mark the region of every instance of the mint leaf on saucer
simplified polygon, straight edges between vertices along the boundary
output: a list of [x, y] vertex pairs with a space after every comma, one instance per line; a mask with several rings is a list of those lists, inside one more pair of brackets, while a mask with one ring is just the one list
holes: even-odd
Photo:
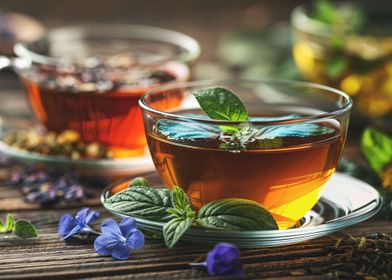
[[128, 187], [128, 188], [136, 186], [138, 186], [151, 187], [147, 180], [145, 178], [141, 177], [137, 177], [133, 179], [132, 179]]
[[169, 220], [172, 216], [167, 213], [167, 210], [172, 207], [171, 200], [171, 192], [167, 189], [156, 189], [144, 186], [133, 186], [113, 195], [104, 201], [104, 205], [109, 209], [124, 214], [160, 222]]
[[178, 217], [171, 220], [164, 225], [163, 230], [164, 239], [165, 243], [168, 248], [173, 248], [183, 234], [192, 226], [194, 219], [194, 217]]
[[244, 105], [240, 99], [233, 93], [229, 90], [225, 88], [221, 87], [211, 87], [197, 90], [193, 93], [203, 111], [212, 119], [218, 120], [233, 121], [248, 121], [248, 114]]
[[38, 235], [37, 229], [32, 225], [30, 221], [26, 220], [17, 220], [14, 226], [14, 231], [15, 235], [21, 238], [28, 238], [37, 237]]
[[250, 200], [237, 198], [227, 198], [229, 199], [224, 199], [213, 201], [203, 206], [199, 211], [196, 223], [207, 228], [233, 230], [274, 230], [278, 229], [277, 223], [269, 212], [258, 203]]

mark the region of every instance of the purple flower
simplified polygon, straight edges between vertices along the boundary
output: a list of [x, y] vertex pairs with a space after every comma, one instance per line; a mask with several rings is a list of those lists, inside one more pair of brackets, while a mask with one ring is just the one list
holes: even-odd
[[124, 260], [128, 259], [131, 253], [131, 249], [138, 249], [144, 246], [144, 236], [142, 232], [137, 229], [136, 221], [132, 218], [125, 218], [118, 224], [112, 219], [107, 219], [101, 224], [101, 228], [102, 234], [95, 240], [94, 245], [95, 251], [99, 254], [105, 256], [111, 255], [115, 259], [120, 260]]
[[91, 210], [88, 208], [82, 208], [76, 215], [74, 219], [71, 214], [67, 214], [63, 215], [59, 221], [58, 230], [59, 235], [66, 239], [78, 233], [83, 232], [94, 232], [88, 225], [96, 220], [100, 216], [99, 212]]
[[237, 277], [242, 275], [244, 271], [242, 262], [239, 260], [240, 256], [240, 251], [236, 246], [229, 243], [219, 243], [208, 253], [206, 261], [202, 263], [191, 263], [191, 267], [197, 268], [201, 267], [206, 268], [208, 273], [213, 276], [218, 275], [233, 277]]

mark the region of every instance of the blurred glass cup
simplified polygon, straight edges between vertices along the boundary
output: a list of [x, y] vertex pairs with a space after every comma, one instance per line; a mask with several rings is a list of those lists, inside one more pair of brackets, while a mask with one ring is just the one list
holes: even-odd
[[[187, 81], [190, 77], [189, 65], [201, 54], [199, 44], [191, 37], [174, 31], [153, 27], [123, 24], [95, 24], [52, 29], [41, 39], [32, 43], [17, 43], [14, 48], [17, 58], [0, 57], [0, 67], [12, 66], [19, 76], [26, 89], [29, 103], [38, 121], [50, 131], [59, 132], [66, 130], [73, 130], [79, 133], [83, 141], [87, 143], [96, 142], [107, 145], [115, 158], [143, 155], [146, 145], [141, 112], [138, 105], [139, 98], [146, 92], [159, 85], [174, 81]], [[167, 106], [176, 106], [175, 101]]]
[[[299, 69], [308, 80], [339, 88], [353, 97], [356, 111], [361, 116], [374, 118], [392, 116], [392, 8], [391, 3], [360, 3], [356, 2], [335, 4], [334, 7], [326, 1], [318, 1], [319, 5], [299, 6], [293, 10], [291, 20], [294, 36], [293, 52], [295, 61]], [[314, 16], [317, 10], [325, 15]]]

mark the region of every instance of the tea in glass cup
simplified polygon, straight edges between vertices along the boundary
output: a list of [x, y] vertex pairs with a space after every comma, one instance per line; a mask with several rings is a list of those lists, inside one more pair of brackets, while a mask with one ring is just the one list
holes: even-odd
[[338, 88], [352, 96], [355, 102], [354, 111], [359, 113], [359, 117], [378, 118], [391, 116], [392, 110], [392, 2], [386, 1], [360, 1], [332, 3], [332, 1], [315, 1], [310, 5], [299, 6], [293, 10], [291, 19], [294, 37], [293, 50], [294, 59], [299, 69], [308, 80]]
[[[275, 218], [280, 229], [291, 228], [316, 204], [326, 183], [334, 172], [341, 156], [346, 137], [351, 101], [347, 95], [340, 91], [324, 86], [306, 83], [268, 80], [253, 81], [239, 80], [230, 81], [204, 81], [170, 85], [161, 87], [147, 93], [140, 99], [149, 149], [158, 173], [168, 188], [179, 186], [185, 190], [194, 208], [198, 209], [210, 201], [226, 198], [246, 198], [262, 204]], [[225, 87], [235, 93], [241, 99], [249, 113], [249, 120], [238, 122], [209, 119], [202, 111], [193, 94], [197, 90], [216, 86]], [[162, 99], [169, 99], [180, 91], [182, 95], [182, 104], [176, 109], [162, 109], [155, 105]], [[233, 138], [229, 128], [241, 128], [240, 141], [231, 142]]]
[[[78, 131], [84, 143], [97, 142], [107, 146], [115, 158], [144, 155], [146, 143], [141, 113], [137, 102], [142, 95], [156, 86], [175, 81], [187, 81], [190, 76], [189, 64], [198, 57], [200, 51], [198, 43], [192, 38], [174, 31], [144, 26], [102, 24], [51, 29], [46, 36], [40, 40], [29, 44], [16, 44], [15, 49], [18, 58], [9, 61], [14, 67], [27, 91], [27, 96], [32, 110], [37, 119], [47, 130], [59, 133], [66, 130]], [[181, 101], [174, 97], [166, 105], [170, 107], [175, 106]]]

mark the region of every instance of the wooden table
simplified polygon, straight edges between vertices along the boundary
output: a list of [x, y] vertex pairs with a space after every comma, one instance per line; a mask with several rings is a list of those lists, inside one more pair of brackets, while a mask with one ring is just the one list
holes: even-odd
[[[72, 240], [68, 242], [62, 241], [57, 234], [57, 225], [60, 217], [67, 212], [75, 214], [80, 207], [88, 205], [98, 210], [103, 214], [99, 222], [111, 215], [100, 206], [97, 189], [97, 195], [94, 199], [62, 208], [56, 207], [45, 209], [38, 205], [25, 203], [17, 189], [4, 183], [0, 187], [0, 217], [4, 219], [7, 212], [11, 213], [17, 218], [29, 219], [35, 224], [39, 231], [39, 238], [21, 240], [9, 234], [0, 234], [0, 279], [75, 279], [79, 278], [100, 279], [192, 279], [209, 277], [206, 272], [192, 269], [188, 263], [204, 257], [210, 247], [193, 244], [180, 243], [172, 250], [166, 249], [161, 240], [147, 240], [145, 247], [134, 252], [130, 259], [125, 261], [116, 261], [109, 257], [102, 257], [95, 253], [91, 241]], [[383, 232], [392, 233], [392, 225], [390, 221], [372, 219], [342, 232], [314, 240], [294, 245], [275, 248], [255, 249], [242, 250], [242, 258], [245, 264], [245, 279], [253, 279], [283, 277], [287, 279], [326, 279], [325, 275], [318, 275], [306, 276], [300, 275], [301, 269], [333, 264], [334, 260], [329, 253], [328, 247], [333, 246], [344, 233], [348, 233], [355, 237], [374, 232]], [[23, 112], [23, 99], [21, 95], [11, 91], [0, 92], [0, 97]], [[359, 155], [355, 145], [349, 145], [346, 153], [352, 157]]]

